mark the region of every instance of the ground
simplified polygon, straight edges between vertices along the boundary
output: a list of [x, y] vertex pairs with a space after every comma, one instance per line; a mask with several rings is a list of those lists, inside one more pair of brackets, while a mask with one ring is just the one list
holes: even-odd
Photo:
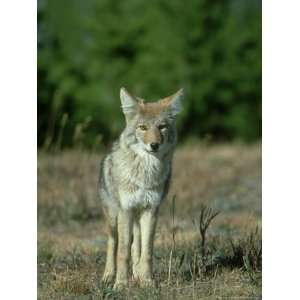
[[[227, 144], [213, 145], [194, 143], [178, 147], [175, 154], [172, 185], [168, 197], [162, 206], [156, 234], [154, 266], [155, 288], [139, 286], [132, 282], [128, 289], [121, 291], [115, 291], [109, 286], [104, 286], [100, 281], [104, 266], [106, 241], [104, 220], [102, 215], [100, 201], [97, 196], [97, 186], [99, 165], [102, 154], [83, 150], [61, 151], [57, 153], [38, 153], [38, 299], [45, 299], [261, 299], [261, 145]], [[200, 224], [205, 227], [205, 218], [216, 212], [219, 213], [210, 223], [204, 235], [200, 234]], [[200, 220], [201, 211], [204, 217]]]

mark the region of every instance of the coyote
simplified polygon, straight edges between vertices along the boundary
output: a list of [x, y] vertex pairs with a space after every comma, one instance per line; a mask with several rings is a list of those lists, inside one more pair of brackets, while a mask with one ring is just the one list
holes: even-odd
[[168, 192], [170, 181], [173, 154], [177, 138], [175, 123], [175, 117], [182, 109], [181, 101], [183, 97], [183, 89], [173, 95], [152, 103], [145, 103], [143, 99], [132, 95], [124, 88], [120, 89], [121, 106], [126, 120], [126, 127], [119, 137], [118, 141], [113, 144], [112, 151], [102, 159], [100, 169], [99, 193], [102, 201], [103, 210], [108, 224], [108, 238], [106, 264], [102, 281], [111, 283], [115, 280], [114, 289], [128, 284], [130, 258], [132, 257], [133, 279], [145, 284], [153, 284], [152, 271], [153, 243], [159, 207]]

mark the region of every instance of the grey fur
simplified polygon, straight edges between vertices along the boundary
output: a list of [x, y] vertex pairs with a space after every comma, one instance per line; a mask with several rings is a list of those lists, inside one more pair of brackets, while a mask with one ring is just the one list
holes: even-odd
[[[103, 207], [108, 223], [111, 232], [115, 232], [118, 225], [118, 219], [120, 215], [125, 213], [129, 216], [133, 215], [133, 222], [139, 223], [139, 216], [146, 211], [154, 211], [153, 215], [156, 221], [157, 213], [160, 205], [168, 193], [170, 183], [172, 160], [177, 138], [175, 122], [175, 116], [179, 111], [180, 104], [179, 101], [182, 97], [182, 91], [174, 96], [174, 101], [170, 102], [170, 106], [162, 110], [155, 114], [141, 114], [135, 105], [138, 105], [138, 100], [129, 94], [125, 89], [121, 89], [121, 98], [123, 107], [123, 111], [126, 117], [126, 127], [121, 134], [119, 139], [113, 145], [112, 150], [101, 162], [100, 167], [99, 194], [102, 201]], [[143, 132], [137, 128], [141, 122], [154, 132], [150, 137], [157, 138], [160, 144], [158, 152], [152, 152]], [[112, 280], [116, 271], [115, 263], [112, 258], [112, 262], [107, 262], [104, 279]], [[116, 285], [127, 281], [127, 275], [118, 275], [119, 269], [117, 273]], [[167, 127], [158, 132], [159, 124], [167, 124]], [[111, 236], [113, 241], [112, 245], [117, 245], [116, 236]], [[148, 276], [145, 272], [141, 275], [141, 279]], [[114, 246], [112, 246], [113, 250], [108, 250], [108, 256], [110, 251], [116, 251]], [[130, 227], [128, 232], [132, 232]], [[132, 226], [130, 222], [128, 226]]]

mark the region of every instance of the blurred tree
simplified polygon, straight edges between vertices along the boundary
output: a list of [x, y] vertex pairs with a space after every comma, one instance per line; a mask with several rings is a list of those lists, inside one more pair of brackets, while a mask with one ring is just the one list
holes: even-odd
[[89, 126], [84, 135], [84, 144], [92, 145], [97, 134], [101, 134], [106, 143], [116, 136], [124, 125], [124, 120], [120, 110], [119, 93], [120, 86], [125, 86], [135, 94], [150, 100], [165, 96], [176, 91], [181, 86], [185, 87], [187, 94], [184, 112], [178, 122], [182, 137], [211, 135], [214, 139], [241, 139], [250, 141], [261, 137], [261, 10], [257, 1], [250, 5], [248, 1], [216, 0], [190, 0], [188, 5], [180, 0], [169, 1], [157, 0], [149, 2], [134, 0], [123, 1], [95, 0], [79, 1], [38, 0], [38, 145], [53, 144], [59, 135], [61, 119], [64, 113], [68, 114], [68, 121], [64, 129], [63, 145], [71, 145], [76, 127], [91, 118]]

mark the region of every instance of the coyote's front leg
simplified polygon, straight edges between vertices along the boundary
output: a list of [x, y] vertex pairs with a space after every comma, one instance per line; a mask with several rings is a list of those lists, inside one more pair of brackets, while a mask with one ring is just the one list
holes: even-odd
[[107, 252], [105, 268], [104, 273], [102, 278], [102, 282], [109, 283], [113, 282], [115, 276], [116, 268], [116, 253], [118, 240], [117, 231], [117, 224], [115, 221], [114, 224], [108, 224], [108, 235], [107, 248]]
[[117, 265], [117, 272], [116, 279], [114, 287], [117, 288], [122, 286], [126, 286], [128, 283], [128, 277], [131, 245], [132, 229], [133, 220], [132, 211], [120, 210], [118, 216], [118, 242]]
[[157, 209], [146, 209], [141, 215], [140, 221], [141, 235], [141, 255], [138, 267], [138, 273], [140, 281], [146, 283], [152, 283], [152, 270], [153, 248], [155, 230], [157, 218]]
[[138, 267], [140, 259], [141, 251], [141, 240], [140, 225], [139, 220], [137, 217], [134, 221], [133, 226], [133, 237], [132, 250], [131, 248], [132, 254], [132, 265], [133, 277], [134, 279], [138, 279]]

